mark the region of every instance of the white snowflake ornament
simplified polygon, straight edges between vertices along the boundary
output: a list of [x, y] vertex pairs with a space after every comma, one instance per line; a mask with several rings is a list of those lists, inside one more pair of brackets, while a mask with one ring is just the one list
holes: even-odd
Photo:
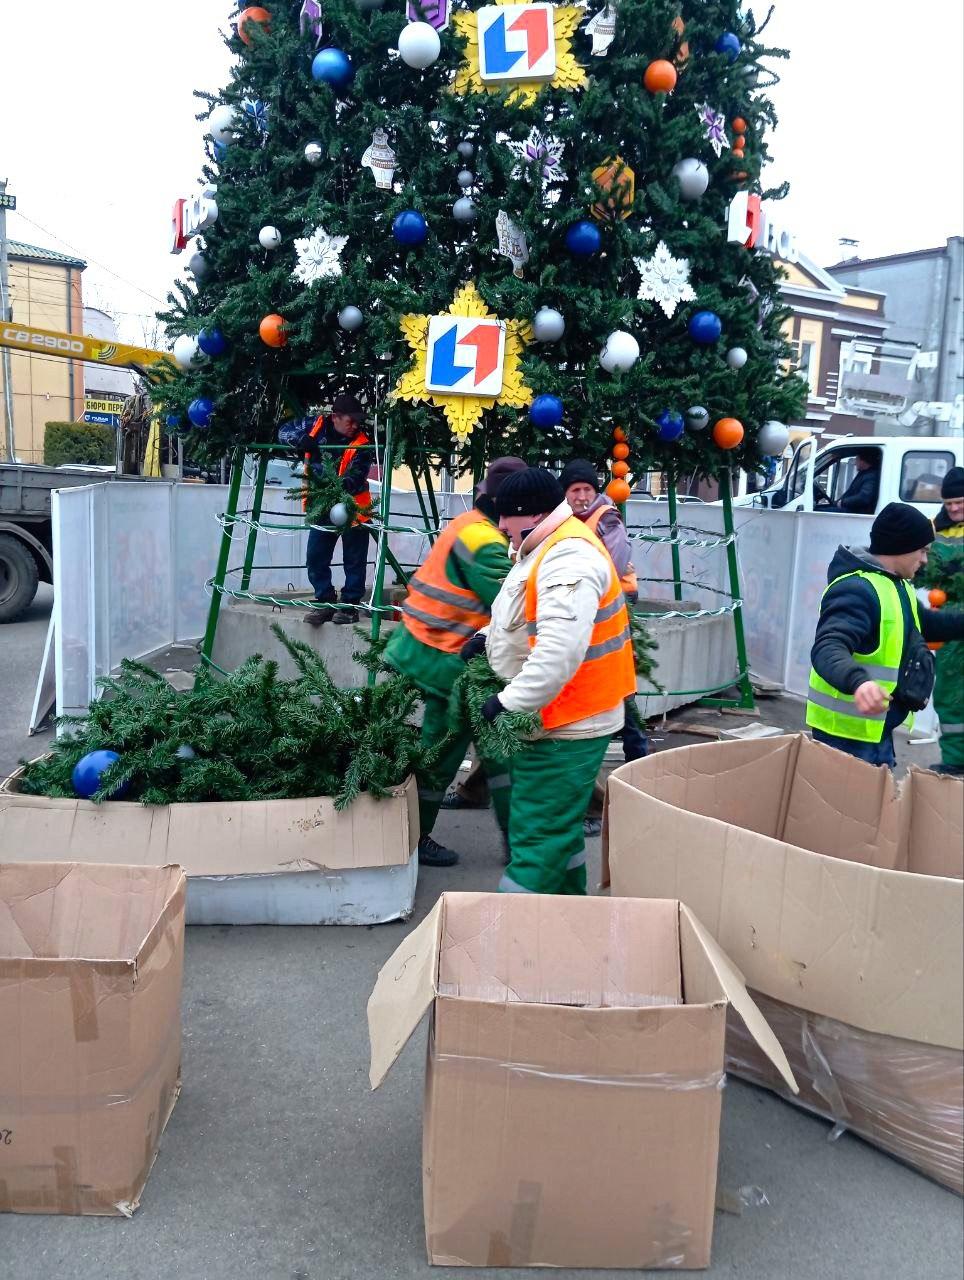
[[530, 165], [537, 165], [544, 183], [564, 180], [566, 174], [561, 167], [561, 160], [566, 144], [550, 134], [541, 132], [538, 128], [532, 127], [525, 141], [508, 143], [510, 147], [519, 157], [520, 162], [513, 171], [513, 177], [518, 179], [526, 177]]
[[705, 102], [696, 106], [700, 121], [703, 126], [705, 139], [710, 142], [715, 154], [719, 158], [724, 147], [729, 148], [730, 144], [726, 136], [726, 116], [721, 112], [716, 111], [709, 103]]
[[668, 319], [672, 317], [679, 304], [685, 301], [696, 301], [696, 295], [689, 281], [690, 263], [685, 259], [677, 259], [672, 256], [665, 242], [660, 241], [652, 257], [648, 259], [635, 259], [636, 265], [642, 277], [638, 299], [658, 302]]
[[348, 240], [348, 236], [337, 236], [329, 234], [323, 227], [317, 227], [310, 236], [303, 238], [296, 238], [294, 242], [298, 260], [297, 264], [292, 273], [293, 278], [308, 286], [320, 280], [337, 276], [342, 273], [340, 255]]

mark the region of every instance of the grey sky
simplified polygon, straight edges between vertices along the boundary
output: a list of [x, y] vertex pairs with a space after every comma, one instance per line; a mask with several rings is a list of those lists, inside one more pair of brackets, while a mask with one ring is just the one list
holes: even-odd
[[[96, 6], [5, 4], [0, 39], [6, 112], [0, 128], [0, 168], [22, 210], [7, 220], [10, 237], [76, 252], [91, 264], [84, 278], [87, 300], [114, 309], [124, 338], [139, 342], [151, 336], [151, 316], [189, 256], [168, 253], [170, 211], [175, 197], [195, 191], [203, 147], [194, 88], [218, 89], [226, 80], [230, 56], [218, 37], [232, 10], [229, 0], [101, 0]], [[773, 90], [781, 125], [771, 140], [773, 182], [789, 178], [792, 192], [782, 211], [805, 252], [823, 264], [836, 260], [838, 236], [859, 238], [863, 257], [937, 245], [964, 228], [964, 148], [961, 141], [964, 9], [959, 0], [917, 0], [911, 11], [877, 0], [781, 0], [767, 33], [771, 42], [791, 49], [790, 63], [775, 64], [783, 82]]]

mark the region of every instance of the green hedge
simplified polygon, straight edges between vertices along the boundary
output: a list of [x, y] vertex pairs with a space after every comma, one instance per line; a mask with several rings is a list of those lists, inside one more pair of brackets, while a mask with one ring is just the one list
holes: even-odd
[[58, 466], [66, 463], [88, 465], [112, 465], [115, 461], [115, 431], [112, 427], [76, 422], [48, 422], [45, 427], [44, 446], [44, 463], [49, 466]]

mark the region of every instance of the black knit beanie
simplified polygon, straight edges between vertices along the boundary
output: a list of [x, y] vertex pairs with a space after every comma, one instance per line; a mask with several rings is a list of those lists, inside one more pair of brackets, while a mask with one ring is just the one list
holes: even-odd
[[564, 500], [564, 492], [560, 483], [552, 473], [544, 469], [530, 467], [511, 474], [504, 479], [498, 492], [496, 507], [499, 516], [532, 515], [548, 514]]
[[600, 487], [599, 476], [596, 469], [588, 460], [579, 458], [573, 460], [566, 464], [559, 477], [560, 483], [564, 492], [571, 486], [575, 484], [587, 484], [593, 487], [598, 494]]
[[907, 504], [892, 502], [885, 507], [875, 519], [871, 529], [870, 552], [875, 555], [902, 555], [923, 549], [934, 541], [934, 530], [930, 520], [914, 507]]
[[332, 405], [332, 413], [348, 416], [360, 423], [364, 417], [364, 408], [355, 396], [348, 394], [339, 394], [334, 399]]
[[941, 499], [952, 499], [964, 497], [964, 467], [955, 466], [948, 471], [944, 478], [941, 489]]

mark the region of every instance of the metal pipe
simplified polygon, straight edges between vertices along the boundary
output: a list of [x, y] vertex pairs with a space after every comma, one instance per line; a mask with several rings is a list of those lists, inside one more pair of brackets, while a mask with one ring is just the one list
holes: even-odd
[[[0, 352], [0, 365], [3, 373], [5, 430], [4, 435], [6, 456], [10, 462], [16, 461], [14, 410], [10, 350], [4, 346]], [[0, 198], [0, 322], [6, 323], [12, 319], [12, 309], [9, 304], [8, 258], [6, 223], [6, 199]], [[7, 179], [0, 179], [0, 196], [6, 198]]]

